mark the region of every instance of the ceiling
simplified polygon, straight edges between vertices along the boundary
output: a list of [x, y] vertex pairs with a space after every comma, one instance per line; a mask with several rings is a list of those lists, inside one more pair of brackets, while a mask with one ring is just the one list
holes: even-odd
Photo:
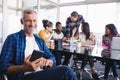
[[[82, 1], [72, 2], [64, 3], [60, 2], [62, 3], [58, 2], [58, 0], [23, 0], [23, 3], [24, 7], [35, 7], [36, 9], [37, 5], [40, 5], [40, 8], [47, 8], [45, 9], [52, 8], [58, 6], [67, 6], [80, 5], [93, 4], [106, 3], [116, 2], [120, 2], [120, 0], [88, 0]], [[60, 1], [61, 0], [59, 0], [59, 1]], [[70, 0], [68, 0], [68, 1], [69, 1]], [[39, 2], [39, 3], [38, 4], [38, 2]]]

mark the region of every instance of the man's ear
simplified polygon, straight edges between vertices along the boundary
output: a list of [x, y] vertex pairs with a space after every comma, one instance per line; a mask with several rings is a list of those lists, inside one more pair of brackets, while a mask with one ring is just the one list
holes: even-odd
[[22, 25], [23, 23], [23, 19], [21, 17], [20, 21]]

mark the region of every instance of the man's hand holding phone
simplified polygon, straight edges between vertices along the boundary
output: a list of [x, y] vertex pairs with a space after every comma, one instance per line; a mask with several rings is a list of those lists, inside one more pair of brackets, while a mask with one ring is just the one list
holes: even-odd
[[36, 60], [42, 57], [43, 57], [44, 52], [42, 51], [34, 50], [31, 56], [30, 60], [31, 62]]
[[32, 54], [33, 55], [30, 55], [26, 58], [24, 62], [25, 64], [24, 65], [24, 69], [25, 67], [26, 71], [34, 71], [40, 67], [41, 68], [45, 68], [54, 66], [53, 65], [53, 61], [49, 59], [46, 59], [42, 57], [44, 52], [42, 51], [40, 51], [34, 50]]
[[29, 71], [33, 71], [37, 70], [40, 66], [40, 59], [35, 60], [31, 62], [32, 61], [29, 61], [31, 57], [31, 55], [29, 55], [24, 61], [24, 63], [23, 68], [25, 72]]
[[47, 59], [46, 62], [45, 66], [48, 67], [48, 66], [51, 67], [53, 66], [53, 61], [49, 59]]
[[41, 58], [40, 59], [40, 63], [39, 61], [40, 65], [40, 69], [41, 68], [45, 69], [46, 68], [54, 66], [53, 65], [53, 61], [49, 59]]

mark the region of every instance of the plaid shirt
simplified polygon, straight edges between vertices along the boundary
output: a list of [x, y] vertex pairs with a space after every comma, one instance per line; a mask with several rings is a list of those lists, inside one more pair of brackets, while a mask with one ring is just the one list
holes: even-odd
[[[9, 35], [5, 41], [1, 52], [0, 59], [0, 71], [1, 71], [5, 74], [7, 75], [8, 79], [9, 80], [24, 80], [24, 73], [14, 74], [15, 75], [11, 74], [7, 74], [7, 68], [12, 65], [20, 65], [24, 64], [24, 59], [25, 55], [24, 55], [26, 43], [26, 39], [24, 38], [26, 38], [25, 34], [23, 30], [19, 31], [19, 32]], [[36, 42], [40, 50], [44, 51], [44, 53], [43, 57], [49, 59], [53, 60], [54, 64], [55, 67], [56, 63], [56, 62], [54, 57], [51, 53], [46, 45], [42, 39], [36, 35], [34, 35], [35, 39]]]
[[72, 22], [69, 16], [66, 21], [66, 28], [68, 29], [66, 33], [67, 37], [71, 37], [72, 35], [72, 31], [75, 26], [77, 29], [77, 30], [74, 36], [76, 36], [79, 32], [79, 28], [80, 24], [84, 22], [85, 21], [82, 15], [80, 15], [79, 14], [78, 19], [76, 22]]

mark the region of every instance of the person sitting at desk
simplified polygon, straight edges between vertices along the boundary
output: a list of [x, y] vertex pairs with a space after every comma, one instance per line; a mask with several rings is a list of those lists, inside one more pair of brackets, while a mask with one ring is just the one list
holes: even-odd
[[61, 41], [66, 41], [67, 39], [64, 35], [62, 31], [62, 26], [61, 22], [56, 22], [56, 28], [54, 33], [52, 37], [54, 40], [61, 39], [63, 40]]
[[[78, 37], [78, 39], [82, 40], [81, 41], [81, 44], [84, 45], [94, 45], [95, 44], [94, 40], [94, 36], [92, 32], [90, 32], [89, 23], [86, 22], [82, 23], [81, 29], [82, 33], [81, 31]], [[87, 62], [89, 62], [92, 72], [92, 75], [95, 80], [99, 80], [98, 76], [97, 75], [96, 69], [94, 67], [94, 63], [92, 58], [88, 56], [84, 56], [82, 60], [82, 63], [80, 71], [78, 75], [78, 78], [80, 78], [84, 69], [85, 65], [86, 67]], [[79, 57], [79, 56], [78, 55], [78, 57]], [[81, 57], [80, 56], [80, 58], [81, 58]]]
[[[76, 76], [75, 75], [72, 70], [68, 67], [67, 66], [63, 66], [55, 67], [56, 63], [54, 56], [52, 54], [48, 48], [45, 43], [38, 35], [34, 34], [35, 29], [36, 31], [37, 25], [37, 12], [33, 10], [29, 9], [23, 11], [23, 16], [21, 20], [21, 21], [23, 25], [23, 30], [20, 31], [16, 33], [14, 33], [8, 36], [3, 45], [2, 50], [0, 56], [0, 73], [6, 74], [7, 78], [7, 80], [57, 80], [77, 80]], [[28, 60], [31, 58], [31, 54], [33, 51], [34, 50], [39, 50], [44, 51], [43, 57], [31, 62], [31, 61]], [[43, 67], [47, 67], [48, 65], [50, 68], [43, 69]]]
[[[110, 58], [110, 46], [111, 46], [112, 37], [119, 36], [118, 32], [114, 24], [108, 24], [105, 26], [105, 34], [103, 35], [103, 37], [102, 37], [102, 46], [103, 46], [104, 50], [105, 51], [104, 54], [102, 53], [102, 55], [103, 57]], [[119, 78], [118, 78], [118, 74], [117, 74], [117, 67], [116, 67], [116, 62], [115, 61], [110, 61], [110, 60], [108, 61], [107, 59], [105, 64], [105, 73], [104, 73], [104, 78], [106, 80], [108, 79], [108, 76], [111, 67], [112, 68], [113, 74], [114, 75], [114, 80], [119, 80]], [[104, 54], [108, 54], [108, 55], [104, 56]], [[106, 53], [106, 52], [108, 52]], [[109, 54], [108, 53], [109, 53]]]
[[[52, 38], [55, 40], [61, 39], [63, 43], [64, 42], [68, 39], [64, 36], [64, 35], [62, 31], [62, 26], [61, 22], [56, 22], [56, 29], [54, 33]], [[63, 65], [67, 65], [69, 61], [70, 60], [66, 59], [66, 57], [70, 56], [69, 55], [60, 53], [61, 52], [57, 51], [55, 53], [56, 60], [56, 64], [59, 65], [61, 65], [62, 64], [61, 61], [63, 55], [65, 55], [65, 61], [64, 59], [63, 64]], [[54, 42], [55, 42], [55, 41], [54, 40]], [[61, 43], [61, 45], [62, 45], [62, 44]]]
[[46, 28], [44, 30], [40, 30], [38, 34], [45, 42], [49, 48], [49, 44], [54, 32], [53, 31], [53, 23], [52, 22], [47, 20], [43, 20], [42, 23], [43, 23], [43, 27]]

